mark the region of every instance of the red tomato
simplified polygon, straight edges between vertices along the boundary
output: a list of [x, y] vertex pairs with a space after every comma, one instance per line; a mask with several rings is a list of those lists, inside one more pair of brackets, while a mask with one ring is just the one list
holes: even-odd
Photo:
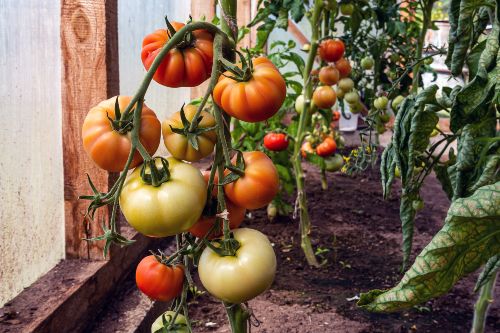
[[341, 113], [338, 111], [333, 111], [333, 121], [338, 121], [340, 119]]
[[264, 140], [264, 145], [268, 150], [275, 151], [279, 151], [286, 150], [289, 144], [289, 142], [286, 135], [282, 133], [269, 133], [265, 135]]
[[334, 85], [339, 81], [340, 75], [338, 70], [334, 67], [329, 65], [330, 66], [326, 66], [322, 67], [319, 73], [319, 81], [326, 85]]
[[[117, 172], [122, 171], [125, 166], [127, 160], [132, 146], [130, 133], [121, 133], [113, 128], [109, 118], [116, 120], [115, 110], [116, 96], [100, 103], [89, 111], [84, 121], [82, 128], [82, 134], [83, 146], [86, 152], [99, 167], [110, 172]], [[144, 104], [142, 109], [140, 130], [139, 135], [141, 142], [150, 155], [154, 154], [158, 148], [161, 136], [161, 125], [155, 113]], [[127, 96], [118, 96], [119, 109], [123, 112], [131, 101], [131, 97]], [[133, 168], [143, 162], [142, 157], [137, 150], [129, 168]]]
[[324, 157], [332, 155], [336, 150], [337, 146], [335, 140], [329, 136], [325, 138], [323, 142], [319, 144], [316, 148], [316, 152], [319, 156]]
[[[240, 207], [236, 205], [226, 198], [226, 207], [229, 214], [229, 223], [230, 229], [234, 229], [239, 227], [243, 221], [245, 216], [246, 210], [244, 207]], [[214, 214], [214, 216], [202, 216], [195, 225], [192, 226], [188, 231], [196, 237], [201, 238], [205, 236], [212, 228], [216, 222], [216, 218]], [[212, 239], [221, 236], [223, 232], [222, 222], [219, 230], [214, 230], [208, 239]], [[210, 171], [203, 171], [202, 174], [208, 186], [209, 175], [210, 177]], [[215, 185], [212, 194], [213, 198], [217, 198], [217, 189]], [[214, 183], [218, 183], [218, 179], [217, 174], [214, 179]]]
[[308, 141], [306, 141], [302, 144], [301, 149], [301, 154], [303, 158], [306, 158], [308, 153], [310, 154], [314, 154], [314, 150], [310, 142]]
[[149, 255], [141, 260], [136, 270], [136, 282], [139, 289], [151, 299], [164, 302], [169, 301], [180, 295], [182, 289], [184, 278], [184, 269], [182, 265], [168, 266], [158, 261], [154, 255]]
[[323, 41], [322, 41], [319, 47], [319, 54], [322, 60], [329, 62], [335, 62], [344, 56], [345, 48], [345, 44], [340, 40], [328, 39]]
[[[169, 87], [193, 87], [199, 85], [210, 77], [213, 58], [213, 38], [212, 34], [204, 30], [195, 30], [191, 35], [193, 40], [185, 45], [174, 48], [165, 56], [153, 77], [156, 82]], [[141, 59], [147, 71], [150, 68], [154, 60], [162, 48], [169, 41], [169, 36], [166, 29], [159, 29], [144, 38], [142, 46]], [[170, 22], [177, 32], [185, 25], [183, 23], [175, 22]]]
[[329, 86], [321, 86], [317, 88], [316, 88], [313, 94], [313, 103], [320, 109], [328, 109], [335, 105], [336, 101], [336, 94], [334, 90]]
[[[253, 66], [253, 71], [252, 76], [249, 81], [243, 82], [239, 82], [231, 78], [221, 75], [213, 91], [213, 100], [218, 105], [228, 114], [233, 117], [248, 122], [256, 122], [263, 121], [271, 117], [278, 112], [286, 97], [286, 83], [278, 70], [271, 61], [264, 57], [260, 57], [252, 60]], [[231, 72], [226, 72], [225, 75], [232, 76]]]
[[[277, 171], [271, 159], [265, 153], [258, 151], [244, 152], [243, 156], [245, 164], [245, 168], [244, 175], [235, 181], [224, 186], [227, 197], [234, 203], [239, 206], [249, 209], [256, 209], [264, 207], [271, 202], [279, 190], [279, 179]], [[236, 163], [236, 155], [232, 162]], [[227, 170], [226, 174], [230, 173]]]
[[349, 60], [345, 59], [346, 58], [342, 58], [334, 63], [339, 72], [341, 78], [343, 78], [348, 77], [351, 72], [352, 68], [350, 64]]

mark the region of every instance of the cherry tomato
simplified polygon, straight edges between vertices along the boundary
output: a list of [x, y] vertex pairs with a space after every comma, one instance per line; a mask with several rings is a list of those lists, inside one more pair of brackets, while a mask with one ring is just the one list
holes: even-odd
[[[115, 120], [115, 108], [116, 96], [100, 103], [89, 111], [84, 121], [82, 129], [82, 136], [84, 149], [94, 162], [101, 168], [110, 172], [117, 172], [122, 171], [130, 154], [131, 144], [131, 139], [130, 132], [122, 134], [115, 130], [111, 122], [108, 118]], [[141, 126], [139, 133], [140, 140], [143, 145], [150, 155], [154, 154], [158, 148], [161, 135], [161, 125], [155, 113], [145, 105], [143, 105], [141, 119]], [[130, 102], [132, 97], [126, 96], [118, 96], [119, 109], [123, 112]], [[132, 168], [140, 164], [143, 160], [139, 152], [136, 151], [130, 166]]]
[[329, 86], [321, 86], [316, 88], [313, 94], [313, 101], [316, 106], [320, 109], [328, 109], [335, 105], [336, 101], [336, 95], [334, 89]]
[[[172, 128], [177, 129], [182, 129], [183, 127], [180, 112], [179, 110], [169, 118], [165, 120], [162, 124], [163, 141], [167, 149], [175, 158], [192, 162], [198, 161], [212, 153], [217, 139], [216, 130], [204, 131], [197, 136], [198, 146], [198, 150], [193, 147], [189, 142], [187, 136], [172, 131]], [[203, 110], [201, 113], [202, 118], [198, 126], [200, 130], [216, 126], [215, 118], [209, 113]], [[197, 107], [193, 105], [185, 105], [183, 109], [187, 120], [191, 122], [197, 110]]]
[[326, 85], [334, 85], [339, 81], [340, 75], [338, 70], [334, 67], [330, 65], [322, 67], [319, 73], [319, 78], [320, 82]]
[[264, 145], [268, 150], [275, 151], [279, 151], [286, 150], [289, 144], [288, 138], [287, 138], [286, 134], [280, 133], [268, 133], [264, 138]]
[[338, 111], [333, 111], [333, 121], [338, 121], [340, 119], [341, 115], [342, 114]]
[[335, 66], [339, 72], [341, 78], [345, 78], [348, 77], [351, 72], [352, 68], [350, 64], [349, 60], [345, 59], [346, 58], [341, 58], [341, 59], [335, 62]]
[[[120, 207], [128, 223], [139, 232], [145, 235], [155, 237], [165, 237], [187, 231], [200, 217], [205, 206], [207, 194], [206, 185], [199, 170], [191, 165], [171, 157], [167, 158], [169, 164], [170, 179], [166, 182], [157, 187], [145, 183], [140, 176], [141, 168], [136, 168], [126, 179], [120, 197]], [[161, 168], [161, 161], [157, 160], [157, 167]]]
[[[279, 188], [279, 179], [277, 171], [271, 159], [264, 153], [259, 151], [243, 152], [243, 157], [245, 164], [245, 169], [244, 174], [240, 178], [233, 182], [225, 185], [225, 193], [230, 200], [237, 205], [249, 209], [256, 209], [261, 208], [269, 204], [278, 192]], [[236, 155], [232, 162], [236, 163]], [[226, 174], [230, 172], [228, 170]]]
[[358, 93], [356, 91], [352, 91], [350, 92], [349, 92], [344, 95], [344, 99], [347, 103], [352, 104], [356, 104], [358, 103], [360, 98]]
[[[299, 95], [296, 100], [295, 103], [295, 109], [298, 114], [299, 114], [303, 111], [305, 104], [304, 105], [305, 100], [304, 95]], [[314, 103], [311, 99], [310, 105], [308, 109], [308, 113], [310, 114], [313, 113], [314, 109]]]
[[345, 92], [348, 92], [354, 88], [354, 82], [352, 79], [348, 78], [341, 78], [338, 83], [338, 87]]
[[139, 289], [151, 299], [164, 302], [169, 301], [180, 295], [182, 289], [184, 278], [184, 269], [182, 265], [168, 266], [158, 261], [154, 255], [149, 255], [141, 260], [136, 269], [136, 282]]
[[369, 57], [366, 57], [362, 59], [360, 64], [363, 69], [368, 70], [372, 69], [374, 65], [374, 61], [373, 58]]
[[354, 5], [350, 3], [341, 3], [340, 7], [340, 11], [342, 15], [346, 16], [350, 16], [353, 14], [354, 10]]
[[329, 39], [322, 41], [319, 47], [319, 55], [321, 59], [327, 62], [335, 62], [342, 58], [344, 54], [345, 50], [345, 44], [340, 40]]
[[386, 108], [388, 103], [388, 98], [384, 96], [378, 97], [380, 98], [375, 99], [374, 104], [375, 108], [381, 110]]
[[397, 111], [398, 107], [404, 100], [404, 96], [400, 95], [399, 95], [395, 97], [391, 104], [393, 111]]
[[227, 302], [237, 304], [245, 302], [257, 296], [262, 293], [270, 287], [275, 277], [277, 262], [273, 247], [266, 236], [257, 230], [245, 228], [233, 230], [234, 238], [239, 242], [240, 246], [236, 252], [236, 256], [221, 256], [215, 252], [210, 247], [206, 247], [201, 255], [198, 266], [198, 271], [201, 282], [208, 292], [217, 298]]
[[[249, 81], [243, 82], [238, 82], [231, 78], [221, 75], [213, 91], [213, 100], [218, 105], [228, 114], [233, 117], [248, 122], [256, 122], [263, 121], [271, 117], [278, 112], [286, 97], [286, 83], [278, 70], [271, 61], [264, 57], [260, 57], [252, 60], [253, 66], [253, 72], [252, 77]], [[232, 75], [228, 71], [225, 75]]]
[[[213, 58], [213, 38], [212, 34], [204, 30], [195, 30], [191, 35], [192, 40], [184, 42], [184, 45], [173, 48], [165, 57], [158, 68], [153, 78], [156, 82], [169, 87], [192, 87], [197, 86], [210, 77]], [[170, 38], [166, 29], [160, 29], [146, 36], [143, 41], [141, 56], [144, 66], [148, 71], [158, 54]], [[177, 32], [185, 25], [183, 23], [175, 22], [170, 22]]]
[[335, 154], [324, 159], [326, 168], [326, 171], [333, 172], [340, 171], [344, 164], [344, 160], [341, 154]]
[[314, 150], [311, 143], [312, 142], [306, 141], [302, 144], [301, 149], [301, 154], [303, 158], [306, 158], [307, 156], [307, 154], [314, 154]]
[[[214, 215], [208, 216], [202, 215], [195, 225], [192, 226], [188, 231], [194, 236], [199, 238], [203, 238], [213, 227], [216, 221], [216, 216]], [[243, 221], [245, 216], [246, 210], [245, 208], [236, 205], [226, 198], [226, 206], [229, 216], [229, 225], [230, 229], [234, 229], [239, 227]], [[223, 232], [223, 227], [222, 222], [218, 230], [213, 230], [211, 234], [208, 238], [211, 239], [221, 236]], [[216, 199], [217, 197], [217, 188], [218, 187], [214, 186], [214, 191], [212, 192], [213, 202], [216, 207], [217, 203]], [[210, 170], [202, 172], [205, 181], [207, 185], [209, 180]], [[214, 179], [214, 183], [218, 183], [218, 179], [217, 174]], [[213, 211], [215, 212], [217, 208], [213, 207]]]
[[323, 141], [323, 142], [319, 144], [316, 148], [316, 152], [318, 156], [324, 157], [332, 155], [336, 150], [337, 146], [335, 141], [334, 139], [330, 137], [326, 137]]

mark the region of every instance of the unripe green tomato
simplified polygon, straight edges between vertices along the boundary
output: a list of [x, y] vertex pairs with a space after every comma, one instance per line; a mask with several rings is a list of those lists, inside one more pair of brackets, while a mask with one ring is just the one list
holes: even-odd
[[370, 57], [366, 57], [362, 59], [360, 64], [363, 69], [365, 70], [369, 70], [373, 68], [374, 64], [374, 60]]
[[391, 104], [393, 111], [396, 111], [398, 107], [404, 100], [404, 96], [400, 95], [398, 95], [398, 96], [394, 98]]
[[354, 7], [353, 4], [349, 3], [342, 3], [340, 6], [340, 11], [342, 15], [346, 16], [350, 16], [352, 15], [354, 11]]
[[[299, 95], [296, 100], [295, 103], [295, 109], [298, 114], [301, 114], [304, 108], [305, 100], [304, 96], [303, 95]], [[310, 115], [312, 113], [314, 104], [312, 100], [311, 101], [309, 111]]]
[[341, 154], [335, 154], [324, 159], [326, 171], [333, 172], [339, 171], [342, 167], [344, 164], [344, 160]]
[[335, 90], [336, 94], [338, 99], [343, 99], [345, 95], [345, 91], [341, 89], [338, 87], [336, 87]]
[[337, 144], [337, 148], [344, 148], [345, 146], [345, 138], [341, 135], [339, 135], [335, 140]]
[[347, 92], [353, 89], [354, 87], [354, 82], [352, 79], [348, 78], [343, 78], [338, 82], [337, 86], [345, 92]]
[[[162, 328], [166, 328], [163, 323], [163, 318], [164, 318], [168, 326], [172, 320], [176, 313], [172, 311], [167, 311], [155, 320], [151, 327], [151, 332], [154, 333], [162, 329]], [[174, 325], [170, 328], [169, 332], [176, 333], [185, 333], [189, 332], [186, 319], [182, 314], [178, 314], [174, 322]]]
[[397, 79], [397, 73], [395, 71], [391, 71], [387, 74], [389, 78], [389, 79], [394, 81], [395, 80]]
[[419, 211], [423, 209], [424, 208], [424, 204], [423, 200], [419, 199], [417, 200], [412, 202], [412, 206], [415, 211]]
[[347, 103], [352, 104], [357, 104], [359, 101], [359, 95], [357, 92], [353, 91], [352, 91], [345, 94], [344, 99]]
[[360, 103], [358, 103], [352, 104], [348, 103], [349, 109], [350, 112], [354, 114], [358, 114], [361, 110], [361, 106]]
[[380, 113], [380, 118], [381, 122], [385, 124], [389, 122], [390, 118], [390, 115], [386, 113], [382, 113], [381, 115]]
[[394, 172], [394, 176], [398, 178], [400, 178], [401, 177], [401, 173], [399, 168], [400, 167], [396, 166]]
[[429, 65], [431, 65], [433, 62], [434, 60], [431, 56], [430, 58], [426, 58], [424, 61], [424, 64]]
[[388, 98], [384, 96], [377, 98], [374, 102], [374, 107], [375, 105], [376, 109], [381, 110], [386, 108], [388, 103]]
[[275, 218], [277, 215], [277, 208], [275, 204], [271, 202], [267, 207], [267, 213], [269, 221], [272, 222]]
[[301, 49], [301, 50], [305, 52], [309, 52], [311, 45], [308, 43], [304, 43]]

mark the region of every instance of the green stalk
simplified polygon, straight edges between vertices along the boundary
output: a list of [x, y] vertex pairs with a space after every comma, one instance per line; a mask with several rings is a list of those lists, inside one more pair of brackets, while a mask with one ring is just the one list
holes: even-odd
[[490, 279], [485, 283], [481, 289], [479, 298], [476, 303], [474, 308], [475, 308], [472, 328], [470, 333], [483, 333], [485, 327], [488, 311], [491, 304], [493, 303], [494, 289], [496, 283], [498, 272], [496, 274], [492, 275]]
[[250, 316], [249, 312], [245, 309], [239, 304], [233, 304], [224, 302], [224, 304], [229, 320], [231, 328], [231, 333], [248, 333], [248, 320]]
[[297, 192], [297, 198], [300, 221], [301, 245], [306, 258], [309, 265], [319, 267], [319, 264], [314, 253], [309, 235], [311, 228], [311, 224], [307, 206], [307, 200], [305, 190], [305, 178], [301, 163], [301, 156], [300, 151], [301, 143], [305, 134], [306, 126], [311, 106], [312, 88], [312, 83], [309, 78], [317, 52], [318, 46], [318, 40], [321, 24], [319, 24], [321, 14], [323, 6], [323, 0], [315, 0], [314, 5], [313, 14], [310, 22], [312, 31], [311, 46], [303, 75], [303, 80], [304, 84], [303, 93], [305, 101], [304, 110], [300, 115], [298, 128], [293, 155], [293, 165], [296, 178]]
[[[422, 58], [423, 48], [427, 31], [429, 27], [431, 22], [432, 12], [433, 7], [436, 0], [429, 0], [423, 2], [424, 4], [422, 10], [423, 16], [423, 20], [422, 29], [420, 33], [419, 37], [417, 41], [416, 55], [416, 59]], [[412, 93], [416, 94], [418, 92], [418, 88], [420, 83], [420, 72], [421, 62], [417, 62], [413, 69]]]
[[328, 190], [328, 185], [326, 176], [326, 172], [325, 169], [321, 169], [321, 182], [322, 190], [324, 190], [324, 191]]

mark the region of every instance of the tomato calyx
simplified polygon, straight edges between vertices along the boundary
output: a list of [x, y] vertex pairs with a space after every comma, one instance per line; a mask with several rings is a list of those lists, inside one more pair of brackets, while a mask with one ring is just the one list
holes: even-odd
[[170, 313], [165, 313], [161, 315], [162, 323], [162, 327], [154, 332], [155, 333], [167, 333], [173, 331], [184, 329], [188, 327], [186, 323], [176, 323], [176, 317], [178, 313], [175, 313], [173, 317]]
[[117, 96], [115, 101], [115, 105], [114, 109], [115, 111], [115, 115], [114, 119], [110, 117], [108, 113], [106, 113], [107, 117], [110, 122], [113, 129], [114, 130], [123, 135], [133, 130], [133, 115], [136, 110], [130, 110], [132, 111], [124, 114], [121, 113], [119, 105], [119, 96]]
[[105, 245], [103, 251], [104, 258], [106, 258], [108, 252], [111, 244], [116, 244], [120, 246], [127, 246], [135, 242], [135, 240], [130, 240], [125, 237], [114, 230], [114, 228], [107, 228], [103, 221], [101, 226], [104, 233], [99, 236], [91, 238], [83, 238], [83, 240], [91, 242], [105, 240]]
[[[188, 48], [193, 46], [195, 40], [192, 31], [188, 31], [184, 36], [182, 40], [175, 46], [177, 49], [181, 49]], [[165, 15], [165, 20], [167, 27], [167, 33], [170, 40], [176, 33], [177, 32], [166, 16]], [[188, 24], [192, 22], [192, 18], [193, 17], [189, 16]]]
[[[141, 168], [140, 176], [145, 183], [152, 186], [157, 187], [166, 182], [170, 179], [169, 163], [165, 158], [161, 157], [155, 157], [151, 159], [146, 161], [145, 161]], [[157, 160], [161, 161], [161, 166], [159, 169], [157, 165]]]
[[188, 142], [195, 150], [199, 151], [199, 146], [198, 137], [202, 134], [216, 129], [217, 126], [208, 127], [204, 128], [198, 127], [204, 116], [199, 115], [190, 122], [186, 117], [184, 109], [184, 104], [180, 111], [180, 115], [183, 128], [176, 128], [171, 125], [169, 125], [172, 132], [178, 134], [185, 136], [187, 138]]
[[207, 247], [208, 247], [220, 256], [222, 257], [229, 256], [235, 256], [237, 251], [241, 245], [238, 240], [234, 239], [234, 235], [231, 231], [229, 234], [229, 238], [219, 239], [214, 240], [211, 242], [204, 238], [203, 241]]
[[241, 67], [232, 63], [227, 60], [223, 58], [219, 59], [220, 63], [224, 70], [228, 71], [234, 75], [229, 75], [222, 73], [223, 76], [227, 77], [239, 82], [245, 82], [249, 81], [252, 77], [253, 69], [253, 64], [251, 55], [248, 47], [245, 51], [247, 55], [246, 57], [240, 52], [236, 50], [235, 52], [237, 53], [240, 59]]

